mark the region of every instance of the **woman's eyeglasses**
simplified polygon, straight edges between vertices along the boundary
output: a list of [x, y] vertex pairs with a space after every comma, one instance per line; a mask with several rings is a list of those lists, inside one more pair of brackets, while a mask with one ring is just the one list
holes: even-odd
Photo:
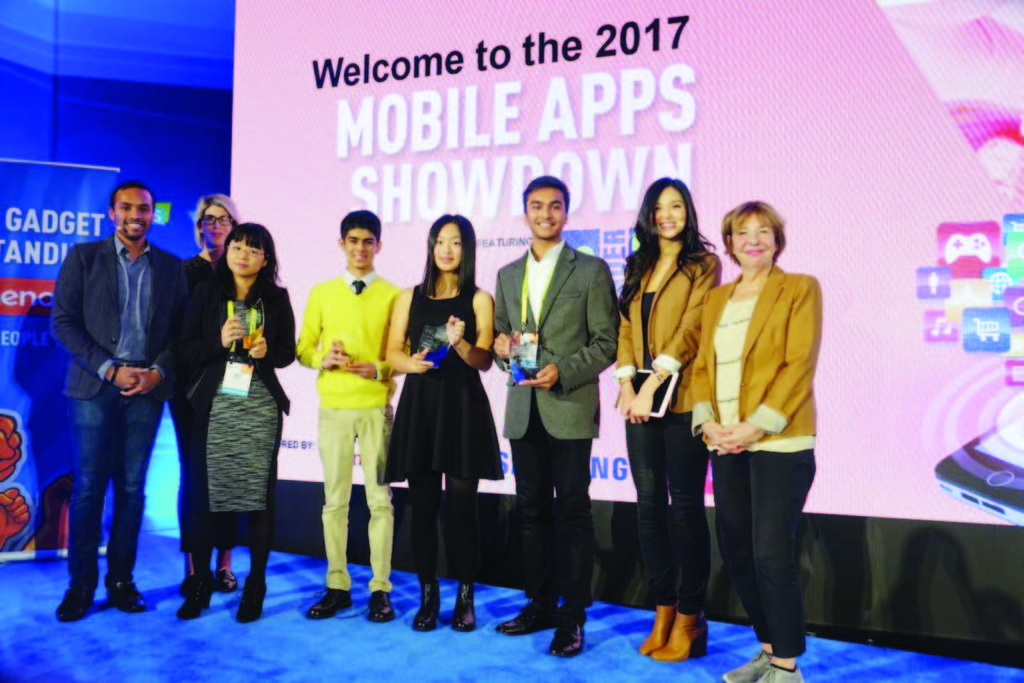
[[205, 215], [201, 218], [203, 225], [209, 227], [218, 222], [221, 226], [228, 226], [232, 224], [232, 218], [228, 215], [219, 216]]
[[244, 254], [251, 258], [255, 258], [264, 254], [264, 250], [250, 247], [245, 247], [237, 243], [233, 243], [228, 249], [228, 252], [238, 255]]

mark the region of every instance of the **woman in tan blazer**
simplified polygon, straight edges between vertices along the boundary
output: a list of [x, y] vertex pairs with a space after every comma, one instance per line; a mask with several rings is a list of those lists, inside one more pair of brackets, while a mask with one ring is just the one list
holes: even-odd
[[743, 270], [737, 281], [713, 289], [704, 300], [700, 345], [694, 364], [692, 387], [694, 433], [702, 433], [710, 449], [718, 453], [712, 457], [717, 529], [721, 553], [742, 603], [762, 644], [762, 651], [748, 663], [724, 675], [726, 683], [770, 680], [779, 683], [803, 680], [795, 658], [804, 652], [804, 618], [796, 555], [796, 529], [815, 474], [815, 415], [813, 384], [822, 332], [822, 303], [820, 287], [815, 277], [785, 273], [775, 264], [785, 245], [784, 222], [775, 210], [764, 202], [747, 202], [726, 215], [721, 233], [729, 255]]
[[[710, 541], [703, 501], [708, 462], [708, 449], [691, 431], [689, 406], [685, 400], [691, 362], [697, 351], [702, 302], [706, 293], [720, 281], [721, 263], [709, 250], [711, 245], [700, 233], [690, 191], [681, 181], [664, 178], [653, 183], [645, 195], [634, 231], [640, 246], [627, 260], [624, 286], [619, 299], [620, 323], [616, 376], [622, 384], [617, 408], [626, 419], [627, 449], [638, 502], [639, 539], [647, 573], [648, 587], [656, 605], [655, 626], [638, 651], [660, 661], [680, 661], [705, 654], [707, 633], [703, 610], [710, 565]], [[655, 391], [677, 373], [681, 375], [671, 397], [670, 408], [662, 418], [651, 417]], [[668, 522], [671, 506], [682, 554], [675, 563]], [[681, 585], [675, 585], [681, 569]]]

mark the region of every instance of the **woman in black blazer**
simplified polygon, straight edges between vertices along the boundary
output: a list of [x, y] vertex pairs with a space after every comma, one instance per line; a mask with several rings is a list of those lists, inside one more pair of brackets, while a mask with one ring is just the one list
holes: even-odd
[[[208, 608], [213, 584], [209, 565], [220, 525], [237, 523], [237, 513], [248, 513], [251, 565], [236, 618], [243, 623], [259, 618], [266, 590], [265, 573], [274, 529], [276, 469], [283, 417], [291, 405], [277, 378], [275, 369], [285, 367], [295, 360], [295, 319], [287, 291], [277, 285], [277, 261], [272, 237], [264, 226], [247, 222], [234, 228], [225, 241], [225, 255], [217, 264], [214, 278], [197, 286], [186, 313], [180, 351], [194, 369], [194, 379], [187, 396], [196, 414], [190, 451], [194, 575], [190, 579], [186, 600], [178, 612], [179, 619], [196, 619], [204, 606]], [[241, 310], [263, 309], [262, 331], [253, 323], [242, 322]]]

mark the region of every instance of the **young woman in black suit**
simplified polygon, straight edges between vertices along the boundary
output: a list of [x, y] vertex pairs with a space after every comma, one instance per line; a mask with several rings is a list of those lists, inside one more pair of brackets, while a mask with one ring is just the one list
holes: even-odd
[[[250, 222], [235, 227], [225, 240], [225, 256], [217, 264], [214, 279], [198, 285], [189, 305], [182, 334], [181, 353], [196, 368], [188, 396], [196, 415], [190, 451], [194, 574], [178, 618], [191, 619], [198, 617], [203, 607], [208, 607], [213, 584], [210, 562], [219, 527], [236, 523], [238, 513], [248, 513], [251, 567], [238, 609], [237, 621], [248, 622], [259, 618], [266, 590], [265, 572], [274, 530], [276, 469], [283, 417], [291, 407], [275, 373], [295, 361], [295, 319], [287, 291], [277, 284], [277, 260], [272, 237], [266, 227]], [[241, 310], [263, 309], [262, 334], [256, 324], [242, 323]]]

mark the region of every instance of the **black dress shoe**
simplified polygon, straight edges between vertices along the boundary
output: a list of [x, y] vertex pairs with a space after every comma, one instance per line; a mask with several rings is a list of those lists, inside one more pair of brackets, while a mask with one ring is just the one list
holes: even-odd
[[236, 616], [236, 620], [241, 623], [247, 623], [255, 621], [261, 617], [264, 599], [266, 594], [266, 586], [265, 582], [255, 582], [248, 578], [242, 592], [242, 596], [238, 608]]
[[474, 587], [472, 583], [467, 584], [460, 584], [458, 590], [455, 608], [452, 619], [451, 626], [454, 630], [465, 632], [473, 631], [475, 626]]
[[556, 627], [553, 615], [550, 610], [539, 608], [532, 601], [513, 619], [497, 626], [496, 630], [501, 633], [512, 636], [525, 635]]
[[413, 629], [419, 631], [430, 631], [436, 629], [439, 610], [439, 586], [437, 581], [432, 581], [421, 585], [421, 605], [414, 619], [413, 625]]
[[373, 622], [382, 623], [393, 620], [395, 616], [388, 593], [383, 591], [374, 591], [371, 595], [369, 603], [368, 619]]
[[213, 588], [216, 592], [230, 593], [236, 591], [238, 587], [237, 579], [230, 569], [219, 569], [216, 573]]
[[186, 579], [187, 591], [186, 600], [176, 613], [178, 618], [184, 620], [191, 620], [199, 617], [203, 608], [209, 608], [212, 591], [212, 578], [208, 575], [203, 577], [193, 574]]
[[322, 595], [321, 599], [308, 610], [306, 616], [311, 619], [324, 619], [332, 617], [340, 610], [350, 607], [352, 603], [350, 591], [346, 590], [327, 588], [323, 593], [317, 595]]
[[561, 657], [570, 657], [578, 655], [582, 652], [584, 640], [584, 636], [582, 627], [575, 625], [562, 625], [557, 628], [551, 643], [549, 651], [550, 654]]
[[56, 612], [58, 620], [62, 622], [68, 622], [80, 620], [85, 616], [88, 609], [93, 604], [93, 590], [82, 585], [78, 584], [72, 584], [66, 592], [64, 597]]
[[130, 613], [140, 613], [146, 611], [146, 604], [144, 599], [137, 589], [133, 582], [116, 582], [107, 587], [108, 595], [108, 604], [113, 606], [123, 612]]

